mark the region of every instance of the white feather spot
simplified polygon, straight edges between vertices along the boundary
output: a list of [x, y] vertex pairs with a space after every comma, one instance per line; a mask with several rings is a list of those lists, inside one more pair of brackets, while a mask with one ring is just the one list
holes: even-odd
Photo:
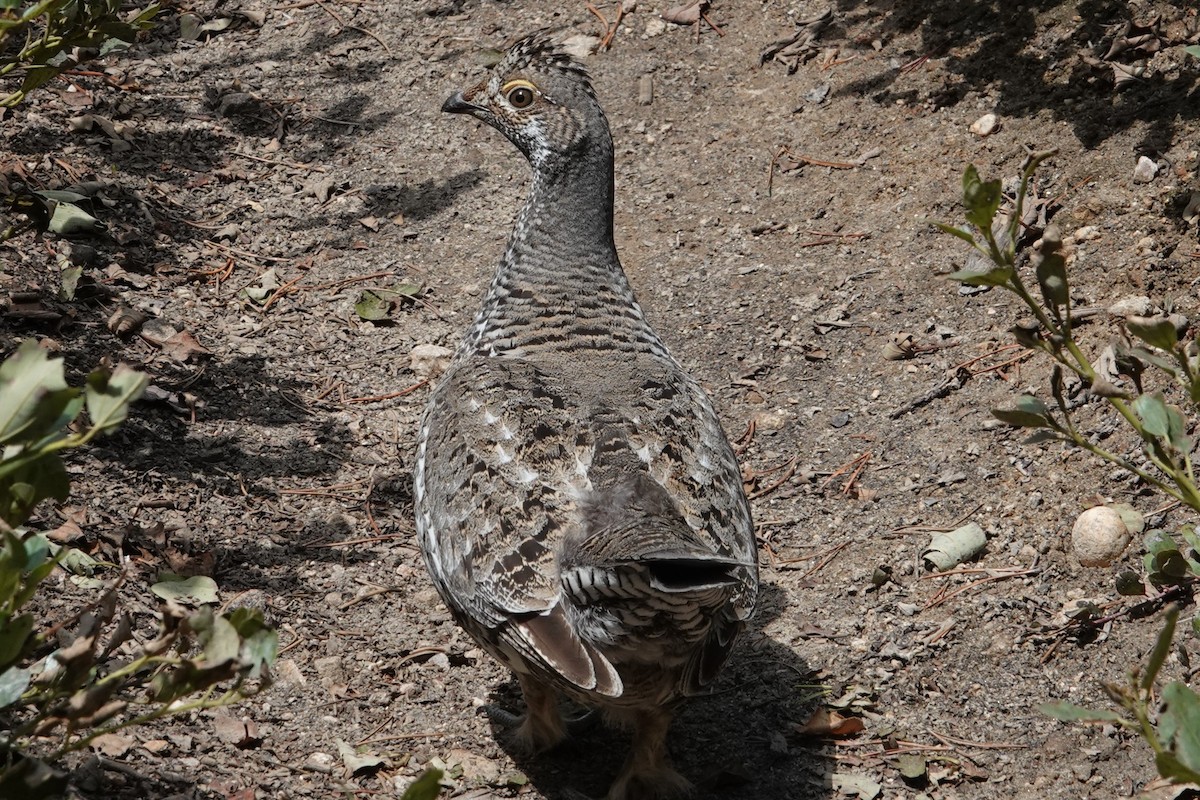
[[489, 410], [485, 409], [483, 417], [485, 424], [493, 424], [498, 421], [498, 417], [497, 417]]
[[501, 464], [507, 464], [513, 460], [513, 455], [505, 450], [501, 444], [497, 444], [496, 449], [500, 465]]
[[648, 464], [652, 461], [652, 457], [649, 445], [647, 443], [635, 452], [642, 462]]
[[532, 484], [539, 476], [538, 472], [523, 465], [518, 467], [516, 477], [519, 482], [526, 485]]

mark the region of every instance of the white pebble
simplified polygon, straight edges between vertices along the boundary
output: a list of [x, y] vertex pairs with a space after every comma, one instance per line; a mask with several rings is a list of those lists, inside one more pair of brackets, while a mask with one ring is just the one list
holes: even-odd
[[1141, 156], [1138, 160], [1133, 173], [1133, 181], [1136, 183], [1149, 183], [1154, 179], [1158, 171], [1158, 166], [1154, 161], [1145, 156]]
[[970, 132], [984, 138], [999, 129], [999, 121], [997, 115], [993, 113], [987, 113], [970, 125]]
[[1079, 561], [1084, 567], [1103, 567], [1112, 564], [1123, 552], [1131, 540], [1131, 535], [1124, 521], [1118, 512], [1108, 506], [1097, 506], [1084, 511], [1077, 519], [1072, 530], [1072, 546]]

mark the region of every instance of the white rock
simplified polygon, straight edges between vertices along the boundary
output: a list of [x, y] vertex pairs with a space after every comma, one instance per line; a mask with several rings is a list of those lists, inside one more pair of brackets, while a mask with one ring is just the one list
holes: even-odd
[[1107, 506], [1097, 506], [1084, 511], [1077, 519], [1072, 530], [1072, 547], [1080, 563], [1086, 567], [1103, 567], [1112, 564], [1123, 552], [1131, 540], [1131, 534], [1121, 516], [1117, 511]]
[[1154, 161], [1145, 156], [1141, 156], [1138, 160], [1133, 173], [1133, 181], [1136, 183], [1149, 183], [1154, 179], [1158, 171], [1158, 166]]
[[665, 32], [668, 24], [663, 20], [657, 17], [653, 17], [647, 21], [644, 34], [647, 38], [659, 36]]
[[595, 53], [601, 41], [600, 37], [584, 34], [576, 34], [561, 42], [560, 48], [568, 54], [578, 59], [585, 59], [589, 56]]
[[1147, 316], [1153, 313], [1154, 307], [1150, 297], [1143, 295], [1134, 295], [1121, 298], [1108, 307], [1108, 312], [1114, 316], [1124, 318], [1131, 316]]
[[431, 344], [422, 344], [414, 347], [410, 353], [410, 365], [413, 372], [418, 376], [424, 378], [430, 378], [440, 376], [447, 368], [453, 355], [453, 351], [444, 347]]
[[1073, 235], [1073, 239], [1077, 242], [1081, 242], [1093, 240], [1100, 238], [1101, 234], [1097, 226], [1083, 226], [1076, 230]]
[[997, 115], [993, 113], [988, 113], [978, 119], [970, 125], [970, 132], [984, 138], [999, 129], [999, 121]]

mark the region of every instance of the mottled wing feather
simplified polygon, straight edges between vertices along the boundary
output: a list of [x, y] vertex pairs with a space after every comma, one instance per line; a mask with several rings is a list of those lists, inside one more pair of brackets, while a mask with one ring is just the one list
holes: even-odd
[[607, 659], [577, 637], [559, 604], [562, 591], [557, 554], [562, 542], [583, 526], [582, 500], [597, 486], [612, 485], [640, 469], [664, 489], [698, 540], [716, 554], [746, 564], [729, 619], [719, 620], [688, 683], [707, 682], [724, 659], [740, 621], [752, 612], [756, 582], [752, 526], [736, 462], [706, 395], [674, 362], [651, 356], [589, 364], [584, 356], [563, 370], [518, 359], [465, 355], [456, 360], [433, 395], [422, 430], [417, 477], [418, 530], [433, 576], [460, 618], [528, 658], [535, 657], [578, 686], [605, 694], [621, 692], [620, 680]]

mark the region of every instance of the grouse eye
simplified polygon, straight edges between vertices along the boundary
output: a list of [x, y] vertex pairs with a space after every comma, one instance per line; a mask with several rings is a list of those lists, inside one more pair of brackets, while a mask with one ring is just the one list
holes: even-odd
[[505, 98], [511, 106], [517, 109], [522, 109], [527, 108], [533, 104], [535, 97], [535, 90], [533, 86], [525, 81], [513, 81], [503, 89]]

